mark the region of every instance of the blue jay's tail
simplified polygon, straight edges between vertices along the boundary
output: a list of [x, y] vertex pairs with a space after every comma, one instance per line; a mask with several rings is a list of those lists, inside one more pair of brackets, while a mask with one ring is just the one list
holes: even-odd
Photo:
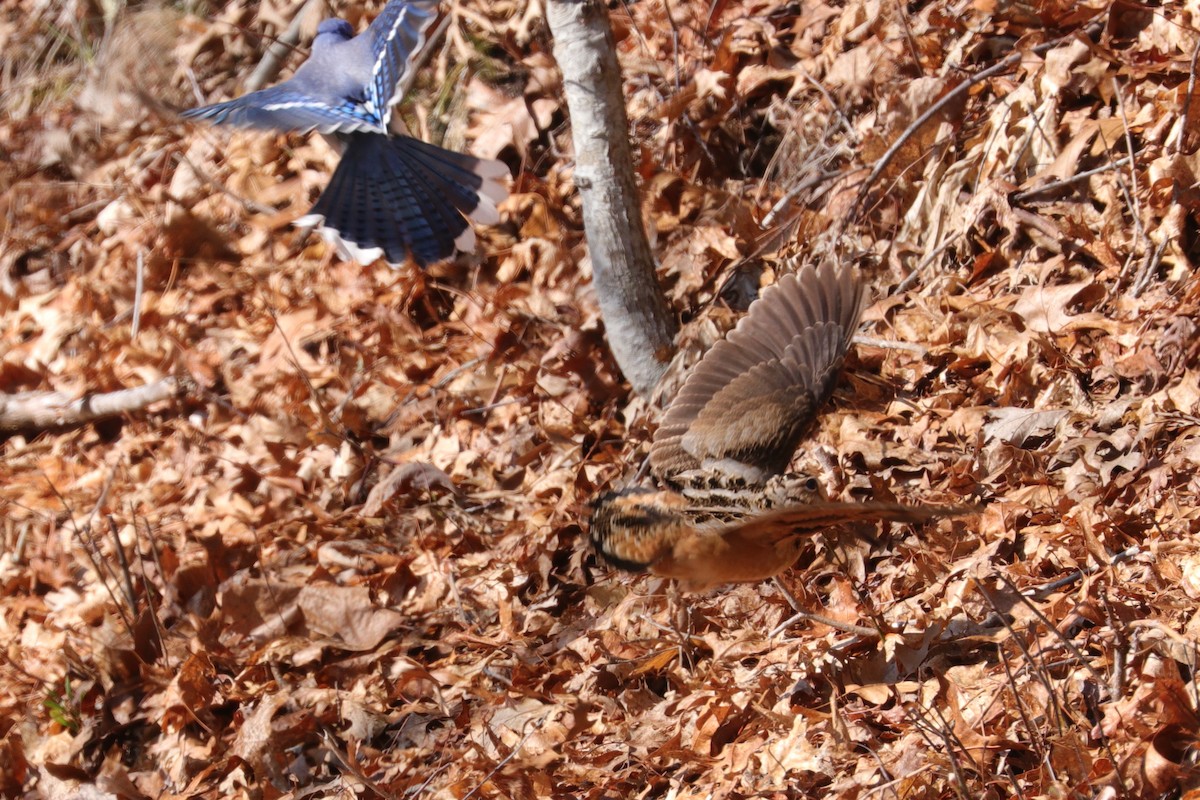
[[313, 228], [343, 256], [365, 264], [381, 257], [394, 267], [409, 258], [422, 266], [474, 248], [475, 237], [468, 218], [484, 225], [500, 221], [496, 205], [507, 196], [507, 190], [496, 181], [510, 173], [504, 164], [452, 152], [407, 136], [359, 132], [337, 135], [346, 148], [334, 175], [309, 214], [296, 221], [300, 227]]

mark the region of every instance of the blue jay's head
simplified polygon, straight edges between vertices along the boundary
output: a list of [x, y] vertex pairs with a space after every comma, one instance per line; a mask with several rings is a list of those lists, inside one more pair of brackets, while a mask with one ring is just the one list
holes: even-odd
[[317, 30], [317, 37], [328, 36], [334, 36], [339, 39], [347, 40], [353, 38], [354, 34], [352, 26], [345, 20], [338, 18], [331, 18], [320, 21]]

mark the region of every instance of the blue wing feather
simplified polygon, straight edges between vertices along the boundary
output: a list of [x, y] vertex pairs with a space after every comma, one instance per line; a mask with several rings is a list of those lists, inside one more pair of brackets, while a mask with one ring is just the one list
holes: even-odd
[[474, 246], [469, 218], [488, 225], [500, 219], [495, 206], [507, 193], [498, 180], [508, 172], [502, 164], [448, 151], [403, 135], [388, 134], [392, 105], [401, 98], [410, 65], [425, 41], [425, 32], [437, 16], [438, 0], [391, 0], [361, 36], [351, 38], [349, 26], [338, 19], [322, 23], [311, 56], [289, 81], [225, 102], [183, 112], [182, 117], [244, 127], [334, 134], [347, 147], [333, 177], [307, 216], [297, 222], [303, 226], [314, 227], [344, 255], [366, 262], [382, 256], [392, 265], [411, 259], [421, 266], [452, 256], [458, 249]]
[[381, 131], [379, 121], [367, 114], [361, 106], [348, 100], [335, 105], [294, 90], [286, 82], [229, 101], [188, 110], [181, 113], [184, 118], [209, 121], [213, 123], [261, 129], [292, 131], [306, 131], [317, 130], [323, 133], [366, 131]]
[[437, 16], [438, 0], [390, 0], [384, 10], [371, 24], [364, 35], [371, 37], [372, 53], [374, 60], [370, 81], [367, 87], [367, 107], [381, 119], [386, 128], [393, 103], [399, 100], [403, 79], [409, 65], [424, 43], [425, 31]]

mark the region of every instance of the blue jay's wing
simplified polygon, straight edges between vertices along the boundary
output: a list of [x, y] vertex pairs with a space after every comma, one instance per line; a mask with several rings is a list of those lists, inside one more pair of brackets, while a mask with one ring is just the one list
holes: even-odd
[[382, 13], [374, 19], [363, 35], [369, 37], [374, 60], [370, 79], [366, 88], [366, 108], [378, 116], [385, 128], [390, 118], [391, 106], [401, 98], [402, 80], [409, 65], [424, 43], [425, 31], [437, 16], [438, 0], [389, 0]]
[[498, 221], [495, 204], [506, 192], [495, 180], [508, 171], [503, 164], [451, 152], [409, 137], [359, 133], [341, 137], [347, 146], [337, 170], [310, 213], [295, 224], [313, 228], [343, 255], [364, 264], [381, 257], [394, 266], [404, 263], [409, 257], [421, 266], [449, 257], [457, 250], [470, 250], [474, 245], [474, 235], [467, 217], [486, 223]]
[[316, 130], [325, 133], [380, 129], [378, 120], [371, 117], [358, 104], [348, 101], [333, 103], [296, 90], [291, 81], [286, 82], [225, 102], [188, 110], [181, 113], [181, 117], [241, 127], [290, 131], [305, 131]]

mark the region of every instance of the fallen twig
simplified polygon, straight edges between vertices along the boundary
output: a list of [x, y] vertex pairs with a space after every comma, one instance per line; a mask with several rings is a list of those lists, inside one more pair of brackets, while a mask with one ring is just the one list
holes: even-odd
[[277, 76], [287, 55], [298, 46], [301, 28], [310, 9], [316, 10], [321, 0], [308, 0], [293, 18], [286, 31], [274, 41], [247, 81], [245, 92], [253, 92], [265, 86]]
[[[909, 139], [944, 108], [967, 93], [975, 85], [1016, 65], [1027, 55], [1027, 51], [1016, 51], [989, 67], [969, 77], [935, 102], [909, 125], [877, 161], [860, 188], [854, 206], [861, 212], [864, 208], [866, 199], [874, 183]], [[1069, 39], [1074, 38], [1075, 34], [1070, 34], [1031, 48], [1028, 52], [1037, 55], [1041, 55], [1061, 45]], [[1085, 31], [1085, 35], [1092, 35], [1092, 27]]]
[[75, 398], [61, 392], [39, 391], [0, 396], [0, 431], [13, 431], [29, 429], [43, 429], [75, 425], [140, 410], [154, 403], [177, 396], [183, 389], [175, 377], [168, 377], [142, 386], [99, 394], [88, 394]]
[[1078, 581], [1086, 576], [1108, 567], [1131, 559], [1142, 554], [1142, 549], [1138, 546], [1132, 546], [1113, 555], [1108, 564], [1097, 564], [1078, 569], [1054, 581], [1024, 591], [1022, 596], [1037, 600], [1044, 600], [1054, 592]]
[[1067, 178], [1055, 181], [1027, 190], [1018, 193], [1012, 196], [1011, 202], [1015, 204], [1024, 202], [1040, 195], [1053, 193], [1061, 189], [1083, 181], [1095, 175], [1122, 167], [1132, 161], [1131, 157], [1126, 156], [1095, 168], [1081, 172]]
[[914, 343], [898, 341], [860, 335], [856, 334], [852, 340], [856, 345], [874, 347], [883, 349], [902, 350], [911, 352], [922, 358], [928, 354], [928, 349], [921, 345]]
[[1174, 145], [1174, 152], [1177, 156], [1183, 154], [1186, 144], [1191, 108], [1191, 103], [1196, 84], [1196, 74], [1197, 60], [1200, 55], [1200, 37], [1193, 49], [1190, 63], [1187, 90], [1180, 115], [1181, 119], [1180, 134]]

